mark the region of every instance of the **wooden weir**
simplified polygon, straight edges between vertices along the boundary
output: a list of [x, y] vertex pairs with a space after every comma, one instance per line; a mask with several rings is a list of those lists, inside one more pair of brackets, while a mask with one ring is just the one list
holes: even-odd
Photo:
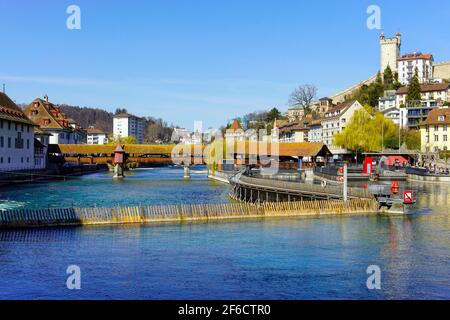
[[202, 220], [204, 221], [226, 219], [260, 218], [269, 217], [306, 216], [368, 214], [377, 213], [379, 207], [375, 199], [353, 199], [346, 202], [341, 200], [327, 200], [268, 203], [257, 203], [195, 204], [167, 205], [139, 206], [128, 207], [96, 208], [63, 208], [29, 209], [12, 210], [0, 212], [0, 228], [17, 228], [63, 226], [100, 225], [117, 224], [140, 224], [160, 222], [178, 222]]

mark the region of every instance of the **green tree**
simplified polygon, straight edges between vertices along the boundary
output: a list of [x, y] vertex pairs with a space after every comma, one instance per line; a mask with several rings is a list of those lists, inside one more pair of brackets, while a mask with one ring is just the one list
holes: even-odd
[[395, 72], [394, 75], [394, 81], [392, 87], [393, 90], [397, 90], [402, 86], [400, 82], [399, 81], [399, 77], [398, 72]]
[[281, 117], [281, 113], [280, 112], [277, 108], [273, 108], [267, 113], [265, 121], [268, 123], [270, 123], [277, 119], [279, 119]]
[[115, 113], [115, 115], [123, 113], [128, 113], [127, 109], [125, 108], [116, 108]]
[[389, 65], [388, 65], [384, 71], [383, 78], [383, 82], [386, 89], [392, 89], [394, 81], [394, 75]]
[[412, 130], [407, 130], [403, 132], [403, 139], [402, 139], [406, 145], [408, 149], [413, 150], [420, 150], [421, 148], [421, 135], [419, 130], [410, 129]]
[[365, 109], [360, 109], [355, 112], [352, 118], [344, 130], [334, 136], [333, 144], [353, 151], [357, 154], [363, 152], [377, 152], [382, 150], [382, 145], [386, 148], [394, 148], [398, 146], [398, 128], [391, 119], [386, 119], [383, 114], [377, 113], [373, 116], [368, 113]]
[[137, 144], [137, 139], [135, 136], [121, 137], [113, 137], [111, 136], [110, 135], [108, 144], [112, 144], [115, 145], [119, 143], [123, 145], [132, 144]]
[[421, 88], [418, 75], [418, 71], [416, 67], [415, 73], [408, 88], [407, 97], [406, 101], [410, 102], [415, 101], [420, 101], [421, 99]]

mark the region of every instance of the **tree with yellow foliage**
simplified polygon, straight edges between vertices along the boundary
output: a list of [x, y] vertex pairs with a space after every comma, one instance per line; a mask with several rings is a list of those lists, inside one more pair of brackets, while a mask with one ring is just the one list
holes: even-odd
[[353, 151], [357, 154], [363, 152], [378, 152], [385, 148], [398, 148], [398, 126], [391, 120], [385, 118], [383, 114], [379, 113], [372, 115], [364, 109], [360, 109], [355, 112], [352, 118], [346, 127], [342, 132], [335, 135], [333, 140], [333, 144], [347, 149]]

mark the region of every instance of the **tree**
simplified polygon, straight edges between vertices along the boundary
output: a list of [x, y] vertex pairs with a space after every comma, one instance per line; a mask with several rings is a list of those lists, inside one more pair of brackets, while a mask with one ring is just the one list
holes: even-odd
[[407, 96], [406, 100], [409, 102], [420, 101], [421, 99], [421, 88], [418, 75], [418, 71], [416, 67], [415, 73], [408, 88]]
[[391, 89], [394, 82], [394, 76], [392, 70], [389, 65], [388, 65], [384, 71], [383, 77], [383, 81], [385, 88], [390, 89]]
[[399, 77], [398, 72], [395, 72], [394, 75], [394, 82], [392, 86], [393, 91], [394, 90], [397, 90], [402, 86], [400, 82], [399, 81]]
[[382, 113], [376, 113], [373, 117], [364, 109], [358, 109], [354, 114], [352, 118], [346, 127], [342, 132], [335, 135], [333, 140], [333, 144], [353, 151], [357, 154], [363, 152], [377, 152], [382, 150], [382, 148], [393, 148], [398, 147], [398, 128], [391, 119], [386, 119]]
[[108, 145], [109, 144], [115, 145], [119, 143], [123, 145], [132, 144], [138, 144], [137, 139], [135, 136], [121, 137], [114, 137], [110, 136], [108, 141]]
[[276, 108], [272, 108], [266, 115], [266, 117], [265, 121], [269, 123], [273, 122], [275, 120], [280, 118], [281, 116], [281, 115], [280, 111]]
[[309, 112], [312, 101], [313, 101], [317, 94], [317, 89], [314, 85], [306, 84], [300, 86], [293, 91], [290, 96], [288, 103], [290, 106], [301, 107], [305, 109], [305, 113]]
[[420, 131], [418, 130], [410, 129], [412, 130], [403, 131], [403, 140], [405, 143], [408, 149], [413, 150], [420, 150], [421, 148], [421, 138]]
[[115, 113], [115, 115], [123, 113], [128, 113], [127, 109], [125, 108], [116, 108]]

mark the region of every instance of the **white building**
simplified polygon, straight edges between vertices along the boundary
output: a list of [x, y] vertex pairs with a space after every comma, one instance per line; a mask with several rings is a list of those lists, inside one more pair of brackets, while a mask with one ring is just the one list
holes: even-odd
[[35, 167], [34, 160], [35, 144], [34, 129], [35, 125], [15, 103], [5, 94], [0, 92], [0, 170], [19, 170], [34, 169]]
[[434, 60], [432, 54], [424, 54], [415, 52], [413, 53], [404, 55], [398, 59], [398, 63], [397, 67], [398, 71], [399, 81], [402, 85], [408, 85], [415, 74], [416, 70], [417, 70], [420, 83], [429, 83], [433, 78], [433, 64]]
[[136, 138], [138, 144], [142, 144], [144, 139], [144, 119], [126, 113], [115, 114], [113, 121], [113, 134], [115, 138], [121, 137], [124, 138], [132, 136]]
[[396, 94], [396, 90], [386, 90], [384, 96], [379, 98], [378, 103], [378, 111], [382, 112], [385, 110], [397, 107]]
[[92, 126], [87, 129], [87, 144], [102, 145], [106, 144], [108, 143], [108, 139], [106, 133]]
[[333, 145], [333, 139], [334, 135], [341, 132], [345, 129], [346, 125], [351, 119], [355, 111], [364, 107], [357, 101], [352, 101], [350, 102], [343, 103], [334, 107], [324, 114], [326, 115], [322, 118], [321, 122], [323, 134], [323, 143], [325, 143], [332, 153], [346, 153], [347, 151]]
[[435, 83], [431, 84], [421, 84], [421, 101], [412, 101], [408, 102], [407, 99], [408, 87], [402, 87], [397, 90], [396, 95], [397, 105], [406, 108], [407, 126], [411, 128], [418, 128], [421, 121], [425, 121], [430, 111], [435, 108], [443, 106], [445, 102], [450, 102], [450, 85], [447, 83]]
[[60, 109], [58, 106], [53, 104], [48, 101], [48, 96], [45, 100], [37, 98], [25, 108], [25, 114], [37, 125], [38, 125], [43, 132], [50, 134], [49, 139], [49, 144], [82, 144], [86, 142], [86, 134], [84, 130], [64, 113]]
[[320, 119], [316, 120], [313, 120], [309, 125], [308, 141], [311, 142], [323, 142], [323, 137], [322, 123], [321, 125], [322, 120]]

